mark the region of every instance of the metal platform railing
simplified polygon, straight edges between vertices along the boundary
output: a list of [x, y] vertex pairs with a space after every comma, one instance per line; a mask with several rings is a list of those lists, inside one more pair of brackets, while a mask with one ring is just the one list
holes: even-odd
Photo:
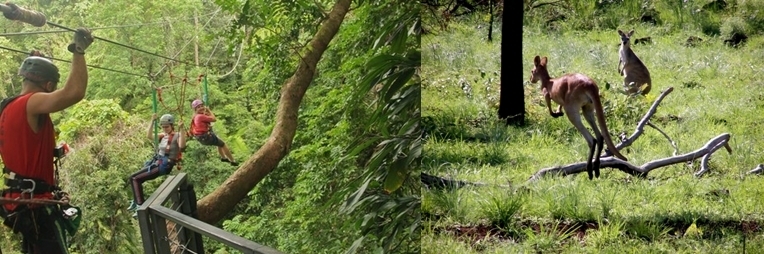
[[141, 207], [137, 209], [137, 214], [143, 243], [144, 253], [158, 254], [195, 253], [204, 253], [203, 241], [202, 237], [206, 237], [247, 254], [281, 254], [281, 252], [269, 247], [261, 245], [196, 219], [196, 198], [193, 185], [189, 184], [185, 172], [173, 176], [169, 176], [145, 202]]

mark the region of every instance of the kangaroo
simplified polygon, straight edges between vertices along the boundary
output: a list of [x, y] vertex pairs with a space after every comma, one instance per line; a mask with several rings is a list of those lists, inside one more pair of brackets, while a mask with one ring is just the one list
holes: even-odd
[[641, 92], [642, 96], [649, 93], [651, 89], [651, 81], [650, 74], [647, 68], [643, 63], [630, 48], [630, 39], [634, 32], [632, 29], [627, 35], [619, 29], [618, 32], [621, 37], [621, 43], [619, 51], [619, 58], [618, 71], [620, 75], [624, 77], [624, 81], [623, 85], [626, 89], [626, 93], [633, 94], [638, 93], [641, 87], [645, 84], [645, 88]]
[[[553, 79], [549, 76], [547, 68], [547, 57], [535, 56], [534, 61], [534, 66], [531, 72], [530, 82], [534, 84], [541, 80], [541, 89], [550, 115], [555, 118], [564, 115], [562, 108], [567, 115], [568, 119], [583, 136], [588, 144], [589, 150], [586, 167], [590, 181], [595, 175], [598, 179], [600, 175], [600, 156], [603, 149], [603, 140], [607, 145], [608, 150], [612, 152], [615, 157], [627, 161], [626, 157], [620, 154], [611, 140], [599, 94], [598, 85], [590, 78], [580, 73], [569, 74]], [[591, 127], [596, 137], [595, 139], [581, 122], [581, 109], [584, 117]], [[558, 104], [557, 112], [553, 112], [551, 105], [552, 100]], [[596, 142], [596, 156], [594, 156], [595, 148]], [[599, 122], [599, 130], [597, 124]]]

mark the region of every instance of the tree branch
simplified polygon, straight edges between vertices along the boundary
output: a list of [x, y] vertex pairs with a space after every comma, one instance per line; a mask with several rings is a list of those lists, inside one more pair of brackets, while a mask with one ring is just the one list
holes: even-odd
[[[649, 123], [649, 119], [657, 112], [657, 107], [667, 95], [673, 91], [673, 87], [669, 87], [669, 88], [662, 92], [642, 119], [638, 123], [633, 134], [629, 137], [621, 140], [621, 143], [617, 144], [616, 147], [619, 151], [626, 147], [630, 146], [644, 131], [644, 127]], [[612, 156], [612, 153], [606, 149], [602, 156], [605, 157]]]
[[197, 206], [199, 220], [212, 224], [224, 218], [242, 200], [247, 197], [247, 193], [269, 174], [289, 152], [297, 129], [298, 111], [303, 98], [314, 77], [316, 66], [331, 41], [338, 32], [352, 0], [337, 0], [330, 13], [305, 50], [304, 60], [300, 61], [294, 74], [286, 81], [282, 87], [273, 130], [269, 138], [258, 151], [247, 159], [230, 177], [211, 193], [198, 201]]
[[[692, 152], [661, 159], [651, 161], [639, 166], [634, 165], [630, 163], [608, 155], [602, 155], [600, 168], [616, 168], [628, 174], [640, 177], [646, 177], [649, 172], [655, 169], [678, 163], [693, 161], [701, 157], [701, 169], [693, 175], [697, 177], [701, 176], [710, 170], [708, 164], [711, 154], [724, 146], [731, 155], [732, 151], [728, 143], [730, 138], [730, 134], [724, 133], [711, 139], [702, 147]], [[659, 96], [643, 118], [639, 122], [633, 135], [615, 147], [619, 150], [632, 144], [644, 131], [644, 125], [656, 127], [649, 123], [649, 119], [656, 113], [657, 107], [667, 94], [674, 90], [671, 86]], [[586, 162], [578, 162], [572, 164], [541, 169], [536, 173], [530, 177], [529, 182], [537, 180], [548, 174], [565, 175], [577, 174], [586, 171]], [[674, 145], [676, 155], [676, 147], [673, 141], [669, 138], [670, 142]], [[657, 129], [662, 133], [668, 138], [668, 135]]]
[[678, 152], [678, 148], [676, 144], [666, 133], [656, 126], [650, 122], [648, 120], [647, 125], [655, 129], [659, 132], [665, 137], [667, 138], [669, 142], [672, 146], [674, 149], [674, 153], [673, 151], [672, 156], [676, 156], [676, 155]]

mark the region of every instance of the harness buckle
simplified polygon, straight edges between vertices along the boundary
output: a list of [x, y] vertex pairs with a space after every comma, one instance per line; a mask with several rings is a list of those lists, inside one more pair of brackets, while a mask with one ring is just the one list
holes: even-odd
[[21, 180], [22, 182], [27, 181], [31, 183], [31, 188], [26, 189], [20, 188], [21, 192], [23, 193], [27, 193], [30, 195], [30, 199], [32, 199], [36, 188], [36, 183], [34, 180], [26, 178], [22, 178]]

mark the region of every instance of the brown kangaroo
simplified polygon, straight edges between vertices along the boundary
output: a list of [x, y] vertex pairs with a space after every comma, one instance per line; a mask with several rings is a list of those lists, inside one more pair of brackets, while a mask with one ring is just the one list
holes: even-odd
[[630, 39], [634, 32], [632, 29], [627, 35], [619, 29], [618, 32], [621, 37], [621, 45], [619, 51], [619, 61], [618, 68], [619, 74], [624, 77], [624, 81], [623, 85], [626, 89], [627, 93], [632, 94], [639, 93], [640, 88], [645, 84], [645, 88], [641, 91], [642, 96], [649, 93], [651, 89], [651, 81], [650, 74], [647, 68], [643, 63], [630, 48]]
[[[534, 66], [531, 72], [530, 82], [536, 84], [540, 79], [542, 93], [551, 116], [555, 118], [564, 115], [562, 108], [566, 113], [569, 120], [585, 139], [589, 148], [589, 153], [587, 159], [587, 171], [590, 181], [595, 176], [599, 178], [600, 174], [600, 156], [603, 149], [603, 141], [607, 144], [607, 148], [618, 158], [627, 161], [625, 157], [619, 153], [612, 141], [607, 127], [603, 109], [600, 99], [598, 86], [592, 79], [582, 74], [567, 74], [561, 77], [553, 79], [549, 76], [547, 69], [547, 57], [535, 56], [534, 61]], [[591, 127], [596, 137], [594, 138], [581, 122], [581, 109], [584, 117]], [[553, 112], [551, 106], [552, 100], [558, 104], [557, 112]], [[594, 156], [596, 142], [596, 156]], [[595, 113], [597, 118], [595, 123]], [[599, 130], [597, 124], [599, 122]]]

